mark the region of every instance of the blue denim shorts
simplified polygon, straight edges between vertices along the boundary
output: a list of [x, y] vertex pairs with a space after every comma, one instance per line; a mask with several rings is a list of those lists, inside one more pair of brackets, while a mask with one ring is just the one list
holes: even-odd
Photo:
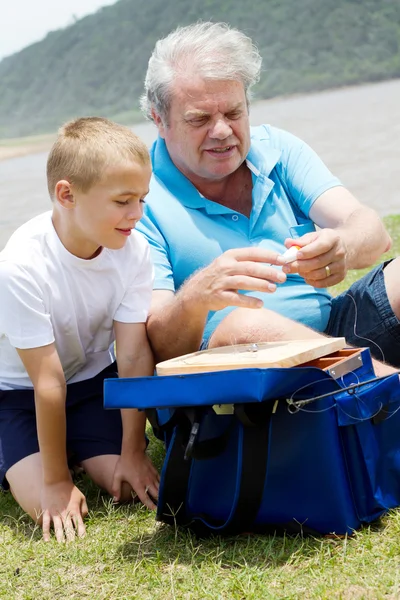
[[[120, 410], [104, 410], [103, 405], [103, 379], [117, 376], [115, 362], [93, 378], [88, 380], [67, 385], [66, 411], [67, 433], [67, 452], [71, 463], [77, 463], [96, 456], [111, 454], [120, 454], [122, 439], [122, 426]], [[21, 390], [0, 391], [0, 487], [8, 490], [8, 484], [5, 476], [8, 470], [19, 461], [32, 454], [39, 452], [36, 424], [34, 394], [33, 390]]]
[[337, 337], [345, 337], [349, 345], [360, 347], [369, 347], [372, 355], [379, 360], [386, 362], [396, 367], [400, 367], [400, 323], [393, 311], [389, 302], [384, 281], [384, 268], [391, 261], [387, 261], [372, 270], [354, 284], [345, 292], [333, 299], [330, 318], [325, 333], [330, 336]]

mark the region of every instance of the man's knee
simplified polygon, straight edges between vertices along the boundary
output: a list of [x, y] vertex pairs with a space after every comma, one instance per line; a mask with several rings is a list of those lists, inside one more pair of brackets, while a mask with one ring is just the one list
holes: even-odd
[[396, 317], [400, 320], [400, 257], [397, 257], [388, 264], [383, 271], [384, 275], [385, 285], [390, 305]]
[[291, 320], [273, 311], [264, 308], [260, 309], [252, 309], [238, 308], [230, 313], [219, 325], [211, 337], [209, 345], [210, 348], [219, 346], [260, 342], [271, 342], [284, 340], [314, 338], [321, 335], [316, 332], [297, 322]]

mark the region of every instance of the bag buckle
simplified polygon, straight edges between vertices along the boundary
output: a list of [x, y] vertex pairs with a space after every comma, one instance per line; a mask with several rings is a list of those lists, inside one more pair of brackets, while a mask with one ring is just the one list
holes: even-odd
[[192, 456], [195, 443], [198, 436], [200, 424], [198, 421], [194, 421], [192, 425], [189, 436], [189, 438], [185, 451], [184, 456], [184, 460], [190, 460]]

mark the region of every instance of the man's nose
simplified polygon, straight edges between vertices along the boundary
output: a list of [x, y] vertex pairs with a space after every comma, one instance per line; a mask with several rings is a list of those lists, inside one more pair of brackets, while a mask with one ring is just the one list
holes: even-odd
[[230, 126], [227, 121], [221, 118], [214, 122], [212, 127], [209, 132], [210, 138], [222, 140], [227, 138], [232, 134], [232, 130]]

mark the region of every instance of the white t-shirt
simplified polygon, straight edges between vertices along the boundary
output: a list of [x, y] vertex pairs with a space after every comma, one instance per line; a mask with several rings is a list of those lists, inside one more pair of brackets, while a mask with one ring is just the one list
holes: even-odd
[[0, 389], [32, 388], [32, 383], [15, 348], [24, 349], [39, 347], [55, 342], [67, 383], [90, 379], [114, 361], [112, 345], [114, 341], [113, 320], [127, 323], [146, 322], [152, 293], [153, 271], [148, 244], [140, 234], [133, 231], [123, 248], [116, 250], [104, 248], [98, 256], [89, 260], [81, 259], [72, 254], [63, 246], [52, 224], [50, 211], [27, 222], [12, 235], [4, 250], [0, 254]]

